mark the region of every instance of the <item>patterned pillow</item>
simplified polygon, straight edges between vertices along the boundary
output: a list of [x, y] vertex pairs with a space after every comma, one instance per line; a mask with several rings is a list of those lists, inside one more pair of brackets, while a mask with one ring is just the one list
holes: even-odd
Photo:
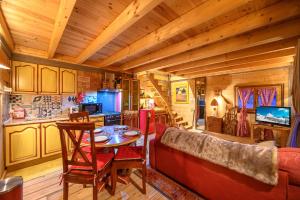
[[300, 148], [280, 148], [278, 149], [279, 159], [279, 169], [285, 171], [287, 171], [289, 174], [289, 179], [290, 183], [296, 185], [300, 185]]

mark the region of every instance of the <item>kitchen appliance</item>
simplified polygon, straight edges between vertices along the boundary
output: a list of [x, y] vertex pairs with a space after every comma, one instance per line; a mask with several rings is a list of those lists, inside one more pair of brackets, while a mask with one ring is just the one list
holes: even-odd
[[81, 103], [79, 107], [79, 111], [82, 111], [80, 112], [84, 111], [88, 112], [90, 115], [102, 113], [102, 104], [100, 103]]
[[107, 112], [103, 113], [104, 115], [104, 125], [107, 126], [116, 125], [120, 125], [121, 123], [121, 113], [119, 112]]
[[147, 125], [147, 118], [150, 112], [151, 114], [151, 115], [149, 127], [149, 132], [147, 133], [151, 134], [155, 132], [155, 111], [152, 109], [141, 109], [140, 112], [139, 120], [140, 124], [139, 123], [141, 133], [144, 134], [146, 133]]

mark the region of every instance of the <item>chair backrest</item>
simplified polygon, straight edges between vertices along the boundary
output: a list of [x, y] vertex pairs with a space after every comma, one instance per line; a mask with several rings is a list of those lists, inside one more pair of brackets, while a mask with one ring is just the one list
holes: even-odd
[[138, 124], [139, 116], [139, 112], [135, 111], [127, 111], [122, 114], [123, 120], [123, 125], [126, 125], [133, 128], [139, 128], [138, 126], [139, 122]]
[[[66, 172], [68, 171], [70, 165], [78, 167], [79, 170], [82, 166], [82, 169], [92, 169], [96, 174], [97, 170], [96, 159], [96, 154], [94, 136], [94, 132], [95, 126], [94, 122], [56, 122], [57, 126], [59, 130], [60, 134], [62, 152], [63, 166], [63, 171]], [[88, 145], [92, 146], [91, 147], [91, 154], [89, 155], [82, 151], [81, 146], [83, 135], [87, 133], [91, 134], [90, 135], [90, 141]], [[68, 150], [67, 146], [68, 142], [67, 138], [69, 138], [73, 145], [74, 149], [71, 156], [68, 156]], [[74, 131], [79, 132], [78, 137], [75, 137]]]
[[69, 118], [71, 122], [89, 122], [89, 113], [87, 112], [82, 111], [84, 112], [73, 113], [69, 114]]
[[148, 112], [146, 120], [146, 131], [144, 135], [144, 144], [142, 154], [143, 159], [146, 159], [147, 149], [148, 144], [147, 146], [148, 137], [150, 128], [150, 123], [151, 117], [153, 113], [154, 112]]

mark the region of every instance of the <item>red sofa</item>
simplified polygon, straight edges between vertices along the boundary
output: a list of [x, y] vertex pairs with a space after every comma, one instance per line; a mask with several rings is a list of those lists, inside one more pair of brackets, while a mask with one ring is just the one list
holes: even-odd
[[278, 185], [274, 186], [265, 184], [245, 175], [236, 172], [226, 168], [192, 156], [183, 152], [173, 149], [161, 143], [160, 139], [164, 132], [166, 127], [162, 125], [157, 125], [156, 138], [150, 141], [150, 146], [149, 150], [151, 167], [157, 170], [194, 191], [198, 193], [205, 198], [215, 200], [215, 199], [228, 200], [240, 199], [247, 200], [287, 200], [300, 200], [300, 149], [295, 149], [287, 148], [279, 149], [279, 176]]

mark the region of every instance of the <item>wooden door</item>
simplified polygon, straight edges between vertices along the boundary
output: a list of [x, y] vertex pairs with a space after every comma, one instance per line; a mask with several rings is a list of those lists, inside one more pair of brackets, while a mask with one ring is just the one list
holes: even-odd
[[125, 111], [125, 110], [129, 110], [131, 109], [130, 106], [130, 80], [128, 79], [123, 79], [122, 82], [122, 91], [123, 89], [122, 93], [123, 97], [122, 95], [123, 106], [122, 110]]
[[50, 122], [52, 123], [42, 123], [41, 126], [41, 133], [42, 141], [41, 139], [42, 145], [41, 143], [42, 149], [42, 157], [45, 157], [53, 155], [58, 154], [61, 152], [61, 144], [60, 139], [59, 130], [57, 127], [55, 122]]
[[38, 90], [40, 94], [59, 94], [59, 68], [55, 67], [47, 66], [43, 65], [39, 65], [38, 68]]
[[131, 110], [139, 110], [139, 93], [140, 91], [139, 80], [131, 80]]
[[29, 124], [27, 125], [21, 125], [5, 127], [5, 148], [6, 162], [6, 166], [8, 166], [40, 158], [40, 124]]
[[28, 63], [16, 61], [13, 61], [12, 70], [13, 70], [12, 75], [12, 80], [13, 92], [16, 93], [37, 93], [37, 64]]
[[75, 70], [70, 69], [60, 68], [60, 93], [62, 94], [66, 94], [75, 95], [77, 91], [77, 71]]

